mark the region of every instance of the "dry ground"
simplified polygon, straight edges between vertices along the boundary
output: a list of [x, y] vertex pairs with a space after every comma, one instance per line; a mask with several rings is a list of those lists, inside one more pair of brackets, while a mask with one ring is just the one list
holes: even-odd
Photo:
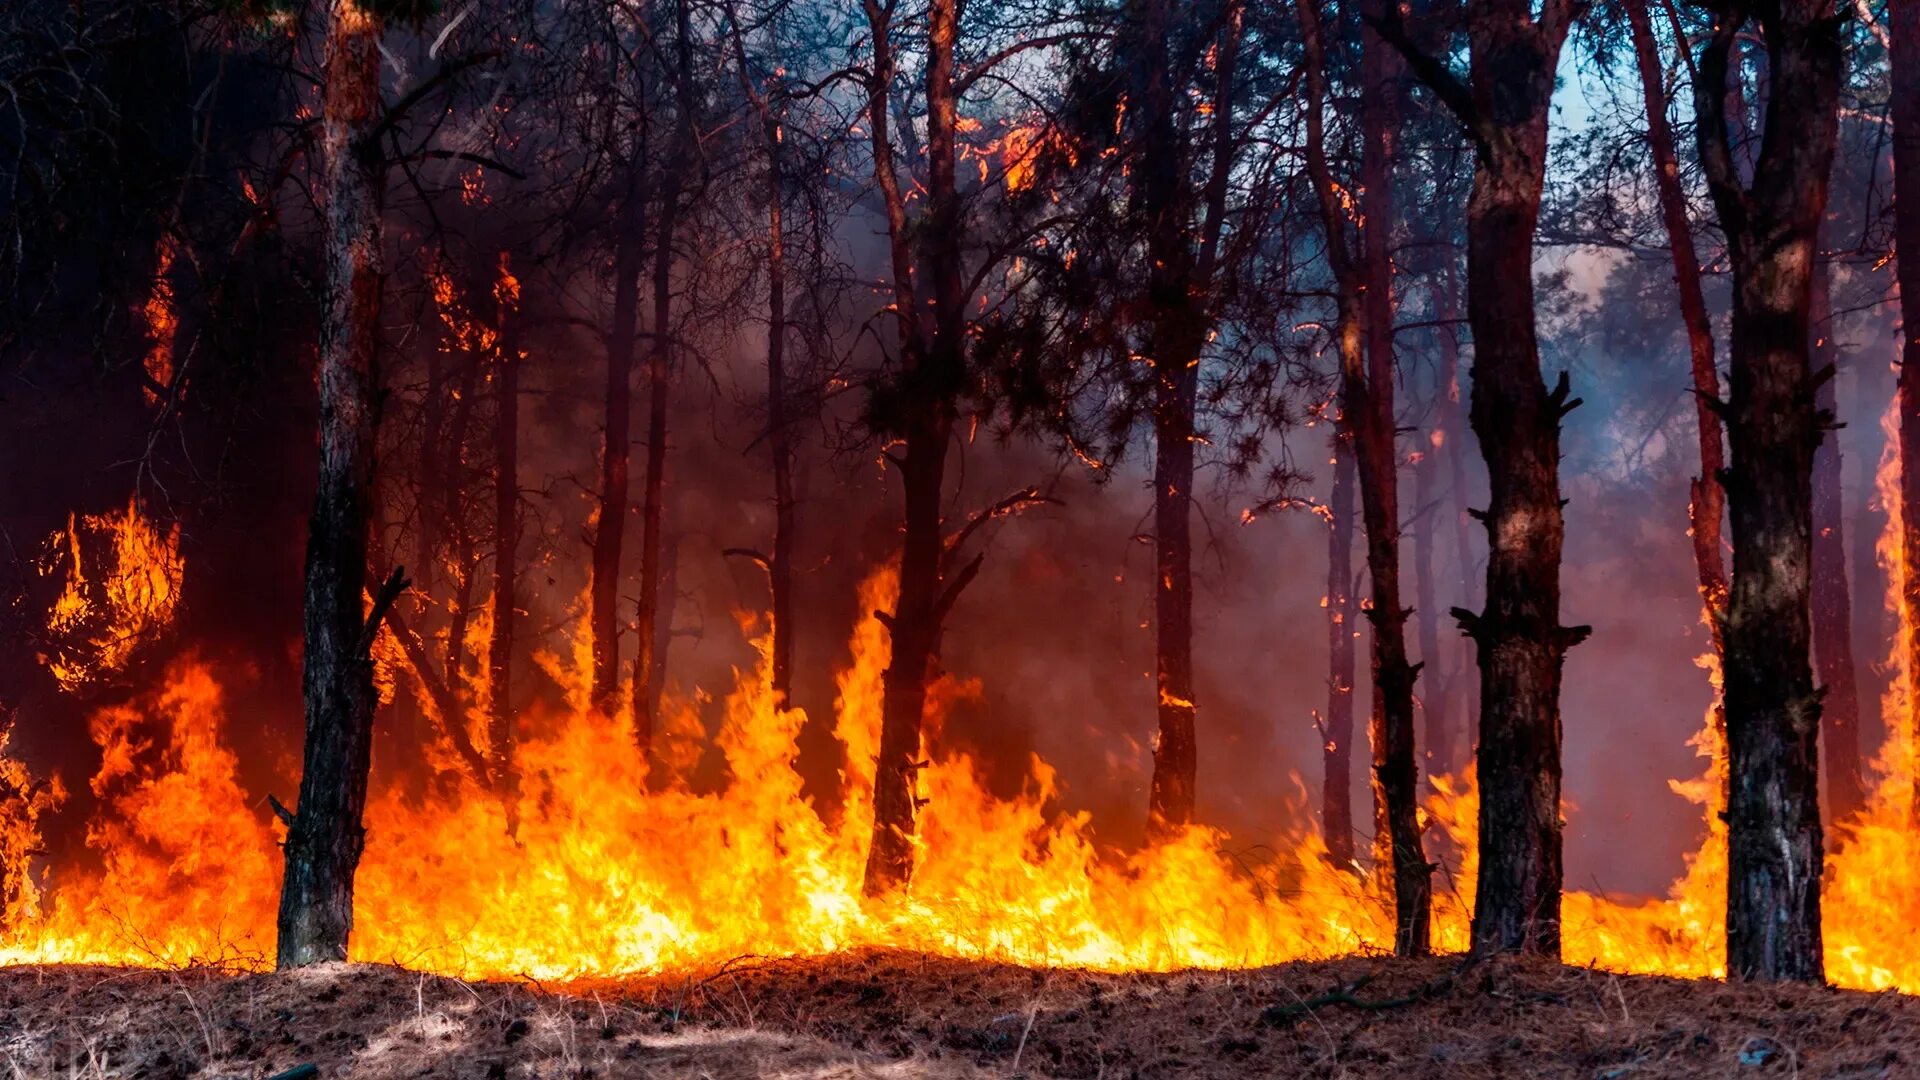
[[1868, 1078], [1920, 1077], [1920, 997], [1616, 976], [1550, 965], [1505, 963], [1461, 970], [1457, 960], [1409, 962], [1362, 958], [1242, 972], [1117, 976], [935, 959], [912, 954], [869, 952], [815, 960], [741, 960], [704, 973], [570, 986], [466, 983], [380, 966], [333, 966], [285, 976], [34, 967], [0, 970], [0, 1080], [22, 1077], [266, 1078], [311, 1063], [314, 1077], [559, 1078], [590, 1077], [1082, 1077], [1573, 1077], [1612, 1080], [1698, 1076]]

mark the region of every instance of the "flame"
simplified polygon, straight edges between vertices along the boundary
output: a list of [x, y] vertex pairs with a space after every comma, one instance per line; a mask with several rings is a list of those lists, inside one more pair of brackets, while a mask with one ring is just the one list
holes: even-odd
[[[354, 957], [465, 977], [561, 979], [714, 964], [743, 955], [811, 956], [859, 946], [895, 946], [951, 956], [1120, 971], [1253, 966], [1390, 948], [1394, 928], [1381, 875], [1331, 864], [1323, 838], [1309, 829], [1240, 841], [1199, 824], [1136, 852], [1100, 844], [1088, 813], [1069, 809], [1057, 770], [1035, 754], [1017, 796], [995, 796], [968, 754], [940, 751], [942, 722], [958, 702], [979, 700], [978, 682], [944, 675], [930, 687], [915, 873], [905, 895], [876, 902], [861, 894], [890, 637], [875, 613], [894, 607], [898, 573], [887, 565], [866, 578], [831, 725], [846, 754], [837, 797], [810, 797], [795, 766], [805, 713], [784, 706], [772, 690], [766, 621], [742, 617], [757, 662], [736, 674], [708, 746], [698, 690], [665, 699], [666, 732], [652, 775], [625, 725], [592, 710], [584, 597], [572, 605], [573, 640], [537, 661], [562, 688], [561, 705], [533, 705], [518, 723], [522, 784], [505, 795], [448, 766], [428, 800], [385, 771], [376, 773], [356, 894]], [[95, 863], [30, 873], [39, 817], [60, 801], [58, 782], [31, 786], [19, 764], [0, 755], [0, 899], [0, 963], [75, 962], [168, 966], [204, 961], [257, 969], [270, 963], [280, 871], [278, 822], [241, 783], [221, 689], [206, 662], [192, 656], [176, 661], [156, 688], [95, 712], [89, 727], [103, 762], [90, 784], [100, 806], [86, 833]], [[1716, 813], [1726, 765], [1710, 716], [1693, 743], [1705, 764], [1700, 776], [1671, 786], [1702, 809], [1702, 842], [1666, 896], [1645, 900], [1569, 891], [1563, 906], [1564, 959], [1613, 971], [1713, 978], [1724, 973], [1725, 828]], [[1836, 830], [1825, 891], [1828, 976], [1842, 986], [1920, 992], [1920, 962], [1908, 940], [1919, 912], [1911, 827], [1905, 817], [1904, 734], [1881, 757], [1882, 781], [1870, 810]], [[1466, 948], [1476, 867], [1477, 787], [1471, 774], [1433, 777], [1421, 816], [1447, 858], [1434, 892], [1434, 941], [1442, 951]], [[104, 520], [143, 552], [160, 536], [131, 511]], [[708, 748], [725, 761], [726, 781], [697, 791], [688, 778]], [[485, 702], [487, 665], [470, 665], [465, 701]], [[469, 644], [486, 641], [486, 611], [468, 623]], [[431, 764], [458, 760], [435, 741], [423, 751]], [[1904, 674], [1888, 707], [1906, 706]], [[468, 717], [472, 737], [485, 739], [480, 716]], [[1700, 658], [1717, 690], [1717, 663]]]
[[145, 518], [136, 500], [130, 500], [125, 511], [83, 516], [69, 515], [67, 526], [49, 535], [40, 569], [42, 576], [64, 574], [64, 587], [49, 610], [42, 661], [63, 690], [72, 692], [99, 678], [122, 671], [136, 650], [169, 625], [177, 606], [184, 564], [179, 554], [179, 525], [163, 531]]
[[[1070, 165], [1077, 164], [1077, 149], [1067, 137], [1044, 117], [1036, 115], [1009, 127], [997, 138], [986, 141], [977, 147], [962, 147], [962, 155], [975, 160], [981, 181], [987, 181], [994, 166], [999, 166], [1007, 192], [1015, 194], [1032, 189], [1038, 178], [1040, 161], [1044, 153], [1051, 152], [1061, 157]], [[960, 130], [976, 134], [981, 128], [976, 120], [969, 128], [964, 121]]]
[[170, 232], [163, 231], [156, 243], [152, 290], [141, 310], [146, 326], [148, 349], [144, 359], [144, 368], [152, 383], [144, 391], [148, 404], [159, 404], [164, 393], [171, 393], [174, 376], [174, 351], [178, 322], [175, 306], [175, 292], [171, 274], [177, 255], [177, 243]]
[[61, 805], [66, 793], [57, 776], [36, 782], [22, 762], [6, 753], [11, 733], [11, 716], [0, 716], [0, 929], [39, 917], [40, 892], [32, 874], [31, 860], [40, 850], [39, 817]]

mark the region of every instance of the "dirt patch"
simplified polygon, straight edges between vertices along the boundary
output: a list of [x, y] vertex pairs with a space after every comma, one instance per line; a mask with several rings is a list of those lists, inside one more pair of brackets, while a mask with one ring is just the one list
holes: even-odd
[[373, 965], [328, 966], [285, 976], [38, 967], [0, 970], [0, 1077], [264, 1078], [308, 1062], [331, 1077], [540, 1078], [613, 1077], [1114, 1077], [1576, 1077], [1603, 1080], [1711, 1076], [1870, 1078], [1920, 1077], [1920, 999], [1895, 995], [1619, 976], [1546, 964], [1504, 963], [1462, 969], [1457, 959], [1410, 962], [1365, 958], [1237, 972], [1113, 975], [946, 960], [913, 954], [867, 952], [809, 960], [745, 958], [708, 971], [566, 986], [469, 983]]

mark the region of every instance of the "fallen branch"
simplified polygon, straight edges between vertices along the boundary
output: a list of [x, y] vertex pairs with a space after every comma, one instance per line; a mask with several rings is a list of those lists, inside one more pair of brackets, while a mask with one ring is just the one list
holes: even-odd
[[1411, 1006], [1442, 995], [1451, 989], [1458, 972], [1453, 972], [1422, 985], [1406, 996], [1386, 999], [1368, 999], [1357, 997], [1357, 993], [1371, 982], [1375, 976], [1369, 974], [1339, 986], [1322, 995], [1288, 1004], [1270, 1006], [1261, 1013], [1260, 1022], [1265, 1026], [1280, 1027], [1312, 1015], [1317, 1009], [1344, 1006], [1369, 1011], [1383, 1011]]

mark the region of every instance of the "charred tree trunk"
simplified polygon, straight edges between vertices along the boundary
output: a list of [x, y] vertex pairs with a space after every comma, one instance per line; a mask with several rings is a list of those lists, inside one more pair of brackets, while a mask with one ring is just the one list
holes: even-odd
[[1342, 868], [1351, 868], [1355, 862], [1351, 796], [1353, 721], [1353, 695], [1356, 673], [1352, 559], [1355, 473], [1350, 435], [1341, 421], [1332, 442], [1334, 477], [1330, 502], [1328, 591], [1327, 596], [1330, 667], [1328, 709], [1323, 731], [1323, 829], [1331, 862]]
[[[1721, 628], [1730, 589], [1722, 550], [1722, 521], [1725, 497], [1719, 477], [1725, 465], [1723, 425], [1714, 405], [1721, 398], [1711, 329], [1674, 141], [1667, 115], [1668, 102], [1663, 83], [1663, 68], [1646, 0], [1631, 0], [1625, 5], [1646, 107], [1649, 143], [1664, 227], [1668, 238], [1681, 317], [1687, 333], [1701, 468], [1690, 489], [1689, 532], [1693, 547], [1698, 587], [1716, 656], [1724, 656]], [[1724, 745], [1724, 712], [1716, 705], [1716, 724]]]
[[651, 746], [657, 711], [659, 689], [654, 679], [659, 643], [657, 633], [669, 409], [673, 368], [672, 279], [675, 240], [685, 175], [693, 165], [694, 126], [690, 34], [688, 0], [677, 0], [675, 7], [676, 28], [675, 125], [673, 160], [665, 167], [653, 271], [653, 339], [647, 369], [649, 396], [646, 475], [644, 484], [639, 593], [636, 627], [638, 636], [632, 694], [634, 738], [643, 753]]
[[870, 895], [880, 895], [904, 886], [911, 875], [915, 823], [920, 803], [916, 790], [928, 673], [932, 661], [939, 620], [941, 534], [940, 503], [950, 421], [935, 415], [909, 428], [899, 467], [904, 495], [904, 530], [898, 601], [887, 621], [892, 653], [883, 680], [883, 723], [875, 795], [875, 826], [865, 873], [865, 890]]
[[1194, 434], [1199, 340], [1189, 340], [1192, 272], [1191, 251], [1185, 237], [1185, 170], [1174, 115], [1174, 90], [1169, 57], [1172, 11], [1166, 0], [1149, 0], [1141, 6], [1136, 90], [1143, 109], [1139, 160], [1133, 164], [1137, 196], [1147, 218], [1149, 273], [1147, 302], [1152, 323], [1145, 351], [1151, 362], [1154, 454], [1154, 616], [1158, 726], [1149, 799], [1148, 831], [1157, 839], [1177, 832], [1193, 819], [1196, 764], [1196, 698], [1192, 659], [1191, 492], [1194, 475]]
[[1367, 613], [1373, 629], [1374, 719], [1374, 773], [1389, 837], [1398, 922], [1395, 951], [1402, 956], [1423, 956], [1429, 951], [1430, 867], [1424, 854], [1418, 817], [1418, 761], [1415, 736], [1414, 687], [1421, 665], [1409, 663], [1406, 636], [1407, 609], [1401, 605], [1400, 523], [1394, 345], [1395, 306], [1389, 243], [1396, 216], [1392, 169], [1405, 79], [1403, 61], [1371, 30], [1363, 29], [1360, 120], [1362, 132], [1359, 286], [1366, 348], [1366, 373], [1358, 404], [1369, 413], [1359, 432], [1358, 458], [1373, 602]]
[[[1740, 5], [1720, 13], [1713, 35], [1702, 48], [1696, 92], [1700, 153], [1733, 267], [1731, 396], [1726, 406], [1731, 460], [1726, 482], [1734, 548], [1732, 587], [1724, 635], [1726, 654], [1725, 696], [1730, 767], [1727, 937], [1729, 973], [1764, 980], [1820, 981], [1824, 978], [1820, 918], [1822, 832], [1818, 799], [1817, 745], [1821, 707], [1809, 661], [1813, 457], [1822, 433], [1809, 354], [1809, 306], [1816, 243], [1836, 141], [1841, 52], [1833, 0], [1799, 0], [1752, 12]], [[1749, 186], [1741, 181], [1729, 143], [1726, 102], [1730, 50], [1749, 16], [1757, 19], [1769, 49], [1766, 138]]]
[[521, 361], [506, 327], [509, 305], [496, 287], [498, 314], [496, 328], [500, 335], [496, 363], [495, 493], [493, 526], [492, 623], [488, 654], [490, 689], [488, 735], [491, 782], [511, 808], [515, 785], [512, 746], [512, 661], [517, 619], [515, 588], [519, 526], [518, 510], [519, 388]]
[[1471, 946], [1478, 953], [1512, 951], [1559, 955], [1562, 878], [1560, 690], [1565, 651], [1585, 637], [1589, 628], [1559, 625], [1559, 573], [1564, 533], [1558, 478], [1560, 419], [1571, 406], [1565, 374], [1550, 393], [1541, 378], [1533, 302], [1533, 241], [1543, 186], [1550, 107], [1560, 49], [1582, 4], [1575, 0], [1546, 0], [1537, 19], [1522, 0], [1492, 0], [1469, 9], [1470, 79], [1462, 84], [1447, 66], [1412, 45], [1390, 6], [1383, 22], [1422, 78], [1463, 122], [1476, 143], [1476, 168], [1468, 215], [1468, 309], [1475, 345], [1470, 420], [1487, 462], [1491, 499], [1485, 518], [1490, 543], [1484, 612], [1453, 611], [1477, 646], [1481, 683], [1478, 759], [1480, 856]]
[[303, 768], [296, 812], [289, 821], [278, 920], [277, 967], [284, 969], [346, 958], [352, 924], [354, 876], [364, 843], [362, 816], [366, 798], [376, 697], [370, 651], [375, 623], [363, 617], [378, 405], [376, 363], [383, 272], [381, 255], [384, 161], [376, 134], [381, 117], [381, 18], [352, 0], [333, 0], [326, 44], [320, 159], [326, 241], [327, 292], [319, 352], [319, 478], [309, 530], [306, 564], [303, 686], [306, 718]]
[[[1235, 143], [1231, 124], [1242, 11], [1238, 3], [1227, 4], [1214, 49], [1209, 177], [1197, 205], [1188, 189], [1188, 154], [1175, 122], [1170, 46], [1174, 8], [1165, 0], [1147, 0], [1138, 11], [1135, 89], [1144, 106], [1131, 177], [1146, 220], [1148, 337], [1144, 350], [1151, 363], [1154, 454], [1156, 691], [1158, 722], [1148, 812], [1149, 837], [1163, 839], [1181, 831], [1193, 819], [1197, 765], [1196, 692], [1193, 658], [1191, 506], [1197, 436], [1197, 397], [1202, 354], [1212, 326], [1211, 293]], [[1203, 212], [1195, 229], [1195, 209]]]
[[[1901, 331], [1901, 361], [1897, 392], [1901, 470], [1899, 485], [1902, 531], [1900, 538], [1901, 624], [1910, 628], [1920, 627], [1920, 542], [1920, 464], [1920, 403], [1920, 7], [1907, 0], [1893, 0], [1888, 6], [1890, 61], [1896, 269], [1900, 295]], [[1906, 724], [1915, 759], [1907, 763], [1914, 780], [1910, 801], [1910, 819], [1920, 824], [1920, 709], [1906, 717], [1885, 717], [1886, 724]], [[1920, 630], [1909, 634], [1905, 662], [1909, 680], [1920, 683]]]
[[1172, 836], [1193, 819], [1197, 764], [1196, 707], [1192, 647], [1192, 591], [1191, 490], [1194, 479], [1194, 432], [1197, 373], [1177, 343], [1155, 334], [1164, 347], [1155, 347], [1154, 466], [1155, 635], [1158, 732], [1155, 742], [1149, 806], [1149, 832], [1156, 837]]
[[887, 205], [897, 296], [917, 304], [911, 244], [916, 238], [930, 289], [931, 324], [916, 306], [903, 311], [901, 372], [888, 425], [905, 445], [894, 460], [901, 477], [904, 509], [899, 591], [894, 611], [885, 618], [891, 641], [890, 663], [883, 676], [883, 720], [875, 783], [874, 824], [863, 889], [872, 897], [904, 888], [913, 869], [913, 840], [920, 800], [916, 792], [927, 684], [943, 618], [963, 580], [943, 583], [941, 507], [946, 458], [963, 374], [964, 322], [960, 232], [963, 226], [956, 177], [957, 97], [953, 78], [958, 19], [957, 0], [933, 0], [929, 7], [925, 89], [927, 109], [927, 201], [924, 216], [910, 237], [894, 169], [887, 122], [887, 91], [893, 73], [890, 9], [867, 0], [875, 50], [868, 114], [875, 153], [876, 179]]
[[785, 353], [787, 330], [785, 261], [784, 178], [779, 152], [781, 141], [779, 120], [769, 111], [765, 117], [763, 136], [767, 155], [768, 267], [769, 309], [767, 369], [768, 391], [768, 444], [774, 492], [775, 528], [768, 566], [772, 613], [771, 688], [776, 700], [790, 706], [794, 625], [792, 607], [792, 556], [795, 526], [795, 498], [793, 489], [791, 435], [787, 413]]
[[[1821, 732], [1826, 762], [1828, 820], [1836, 823], [1858, 812], [1865, 804], [1859, 737], [1859, 695], [1852, 638], [1852, 606], [1846, 569], [1843, 458], [1837, 439], [1827, 438], [1816, 451], [1813, 462], [1812, 634], [1818, 681], [1822, 687]], [[1837, 414], [1836, 380], [1839, 357], [1832, 318], [1829, 263], [1821, 258], [1814, 269], [1810, 315], [1812, 330], [1811, 362], [1817, 379], [1816, 408], [1829, 417]]]
[[1388, 240], [1394, 213], [1391, 184], [1392, 131], [1400, 69], [1370, 32], [1363, 35], [1361, 204], [1358, 254], [1351, 249], [1346, 212], [1327, 160], [1323, 113], [1328, 94], [1318, 4], [1310, 0], [1297, 5], [1306, 57], [1306, 163], [1319, 203], [1338, 295], [1337, 345], [1342, 368], [1342, 423], [1353, 432], [1372, 597], [1370, 608], [1373, 705], [1371, 732], [1377, 839], [1389, 859], [1396, 904], [1396, 954], [1425, 955], [1429, 946], [1429, 867], [1423, 854], [1417, 816], [1417, 767], [1414, 743], [1413, 688], [1418, 669], [1408, 662], [1405, 641], [1406, 610], [1401, 606], [1391, 283]]
[[637, 154], [629, 164], [626, 187], [616, 224], [612, 326], [607, 341], [607, 364], [604, 403], [605, 439], [602, 452], [600, 504], [591, 553], [590, 622], [593, 644], [593, 706], [606, 716], [615, 715], [619, 694], [619, 602], [624, 534], [629, 502], [632, 374], [645, 230], [644, 200], [638, 174], [644, 165]]

